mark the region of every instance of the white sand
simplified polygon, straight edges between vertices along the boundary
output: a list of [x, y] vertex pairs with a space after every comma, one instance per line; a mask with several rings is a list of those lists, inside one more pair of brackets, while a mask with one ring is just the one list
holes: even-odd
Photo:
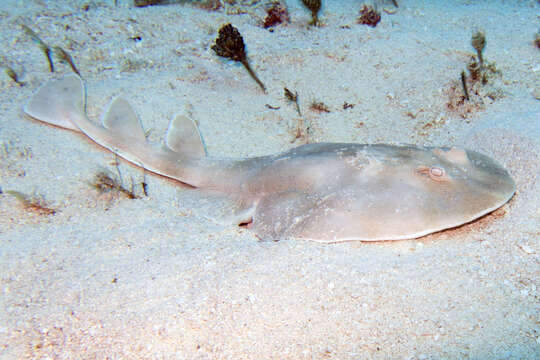
[[[0, 359], [143, 359], [259, 359], [466, 358], [531, 359], [540, 357], [539, 299], [540, 175], [540, 104], [533, 94], [540, 92], [540, 51], [532, 44], [540, 13], [537, 1], [428, 1], [402, 0], [396, 15], [383, 14], [381, 23], [375, 29], [354, 23], [361, 1], [325, 1], [320, 29], [307, 28], [308, 14], [297, 1], [288, 1], [292, 22], [271, 32], [260, 27], [263, 6], [248, 7], [249, 14], [229, 15], [224, 11], [209, 12], [184, 4], [134, 9], [121, 1], [117, 8], [109, 1], [2, 1], [0, 8], [1, 59], [19, 72], [26, 85], [20, 88], [2, 73], [0, 79], [0, 188], [41, 194], [59, 213], [46, 217], [27, 212], [12, 196], [0, 195]], [[200, 123], [210, 155], [251, 156], [287, 150], [298, 115], [283, 97], [283, 86], [298, 91], [312, 141], [384, 142], [467, 146], [496, 158], [509, 169], [517, 182], [517, 194], [508, 205], [469, 225], [410, 241], [324, 245], [301, 241], [259, 242], [248, 230], [217, 225], [207, 217], [220, 207], [200, 194], [165, 179], [147, 174], [149, 197], [113, 201], [87, 186], [100, 167], [114, 171], [113, 156], [76, 134], [33, 122], [21, 116], [21, 107], [39, 85], [52, 78], [42, 53], [20, 30], [19, 23], [27, 23], [49, 44], [68, 49], [87, 82], [89, 114], [96, 120], [112, 97], [122, 94], [133, 103], [153, 141], [160, 140], [172, 115], [186, 110]], [[448, 92], [473, 53], [469, 37], [477, 26], [487, 32], [486, 60], [496, 63], [503, 76], [496, 84], [505, 96], [470, 114], [466, 120], [447, 110]], [[242, 32], [252, 65], [269, 90], [265, 96], [241, 66], [219, 59], [211, 49], [218, 27], [230, 21]], [[125, 182], [142, 180], [142, 171], [123, 162], [120, 167]], [[332, 112], [320, 114], [307, 110], [311, 100], [323, 101]], [[54, 77], [70, 72], [68, 66], [59, 64]], [[344, 101], [356, 106], [344, 111]], [[271, 111], [264, 104], [281, 107]]]

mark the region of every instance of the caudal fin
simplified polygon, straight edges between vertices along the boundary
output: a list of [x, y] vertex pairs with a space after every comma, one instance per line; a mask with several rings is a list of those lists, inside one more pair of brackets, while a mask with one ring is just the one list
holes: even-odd
[[24, 106], [23, 111], [28, 115], [37, 120], [68, 129], [80, 131], [78, 127], [69, 120], [75, 115], [80, 115], [85, 113], [85, 92], [84, 85], [80, 77], [74, 74], [68, 75], [59, 80], [54, 80], [47, 83], [40, 88], [32, 97], [28, 103]]

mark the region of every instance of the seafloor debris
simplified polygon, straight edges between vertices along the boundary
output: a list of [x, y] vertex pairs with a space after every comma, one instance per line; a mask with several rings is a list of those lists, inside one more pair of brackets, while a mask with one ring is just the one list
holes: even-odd
[[347, 102], [344, 102], [342, 106], [343, 110], [346, 110], [354, 108], [355, 105]]
[[376, 10], [370, 5], [363, 5], [361, 10], [360, 11], [360, 15], [357, 20], [357, 23], [367, 25], [373, 27], [374, 27], [378, 24], [381, 19], [380, 13]]
[[396, 13], [399, 6], [397, 1], [395, 0], [391, 0], [389, 1], [380, 1], [384, 4], [386, 2], [391, 2], [393, 6], [392, 8], [384, 7], [381, 9], [387, 14], [392, 15]]
[[135, 7], [144, 7], [153, 5], [157, 5], [164, 2], [163, 0], [134, 0], [133, 2]]
[[252, 78], [254, 79], [264, 92], [266, 92], [266, 88], [256, 75], [249, 64], [245, 50], [245, 45], [242, 37], [238, 30], [229, 23], [220, 28], [218, 37], [215, 41], [215, 44], [211, 47], [218, 56], [228, 58], [232, 60], [240, 62], [246, 69]]
[[[224, 3], [220, 0], [206, 0], [202, 1], [199, 1], [195, 3], [195, 7], [196, 6], [201, 9], [209, 11], [215, 11], [219, 10], [224, 7]], [[229, 3], [232, 4], [234, 3], [234, 0], [229, 0]]]
[[57, 210], [50, 207], [46, 202], [42, 196], [36, 195], [29, 196], [17, 191], [11, 190], [6, 190], [5, 193], [12, 196], [19, 201], [25, 210], [35, 213], [42, 216], [48, 216], [56, 214]]
[[290, 21], [289, 15], [286, 6], [280, 1], [274, 1], [269, 6], [266, 11], [267, 15], [264, 21], [263, 28], [269, 28], [282, 23]]
[[302, 2], [311, 12], [312, 16], [312, 20], [309, 25], [318, 26], [319, 23], [318, 18], [318, 14], [320, 10], [322, 5], [321, 0], [302, 0]]

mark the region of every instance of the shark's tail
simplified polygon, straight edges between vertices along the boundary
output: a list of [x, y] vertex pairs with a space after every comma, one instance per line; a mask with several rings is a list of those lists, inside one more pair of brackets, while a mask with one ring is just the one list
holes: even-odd
[[102, 118], [102, 125], [97, 125], [87, 119], [85, 111], [85, 91], [83, 81], [77, 75], [68, 75], [61, 79], [52, 81], [42, 86], [34, 95], [23, 109], [26, 114], [37, 120], [68, 129], [83, 133], [94, 141], [129, 161], [152, 171], [189, 183], [189, 179], [169, 173], [170, 163], [180, 160], [187, 164], [189, 159], [198, 159], [206, 157], [206, 151], [197, 126], [192, 120], [182, 115], [175, 116], [170, 122], [165, 139], [166, 148], [156, 147], [147, 142], [145, 133], [135, 112], [129, 103], [120, 97], [113, 100]]
[[79, 128], [69, 119], [74, 115], [84, 115], [86, 95], [84, 85], [80, 77], [73, 75], [69, 75], [59, 80], [49, 82], [42, 86], [33, 96], [23, 109], [26, 114], [37, 120], [68, 129], [80, 132]]

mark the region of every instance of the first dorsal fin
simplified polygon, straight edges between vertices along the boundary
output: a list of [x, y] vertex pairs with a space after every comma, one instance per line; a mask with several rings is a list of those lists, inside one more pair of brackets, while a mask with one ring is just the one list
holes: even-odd
[[108, 110], [105, 114], [102, 123], [104, 127], [120, 135], [133, 137], [141, 140], [145, 140], [145, 134], [138, 117], [129, 103], [124, 98], [116, 98], [110, 105]]
[[196, 157], [206, 157], [206, 150], [197, 126], [194, 121], [187, 117], [182, 115], [177, 115], [171, 120], [166, 136], [166, 146], [171, 150], [180, 154]]

